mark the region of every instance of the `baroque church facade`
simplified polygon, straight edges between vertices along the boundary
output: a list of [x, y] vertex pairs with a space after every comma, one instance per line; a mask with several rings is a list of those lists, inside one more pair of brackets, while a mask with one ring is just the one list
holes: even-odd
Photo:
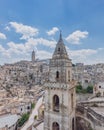
[[76, 99], [75, 86], [75, 82], [72, 78], [72, 64], [71, 59], [69, 59], [64, 43], [62, 38], [62, 34], [60, 32], [60, 36], [58, 41], [56, 47], [49, 65], [49, 80], [44, 84], [45, 90], [45, 95], [44, 99], [45, 103], [44, 120], [44, 130], [75, 130], [75, 117]]

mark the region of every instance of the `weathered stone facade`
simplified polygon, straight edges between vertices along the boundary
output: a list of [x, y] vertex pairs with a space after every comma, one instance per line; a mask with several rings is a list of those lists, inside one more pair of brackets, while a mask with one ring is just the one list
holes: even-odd
[[62, 39], [61, 33], [60, 32], [60, 37], [55, 49], [52, 59], [50, 60], [49, 69], [49, 81], [44, 84], [45, 88], [45, 103], [44, 122], [44, 130], [74, 130], [75, 118], [76, 97], [75, 94], [75, 83], [72, 79], [72, 65], [71, 61], [68, 57], [65, 46]]

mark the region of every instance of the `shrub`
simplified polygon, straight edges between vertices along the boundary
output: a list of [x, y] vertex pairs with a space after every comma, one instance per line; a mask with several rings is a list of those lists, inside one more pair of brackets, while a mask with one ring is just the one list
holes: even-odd
[[93, 93], [93, 86], [88, 86], [87, 89], [87, 93]]
[[76, 86], [77, 89], [82, 90], [82, 84], [81, 86], [80, 84]]
[[91, 106], [93, 107], [97, 107], [99, 106], [95, 103]]
[[31, 106], [32, 110], [35, 106], [35, 103], [32, 103]]
[[84, 94], [88, 92], [87, 91], [86, 89], [82, 89], [82, 91], [80, 91]]
[[37, 119], [37, 115], [35, 115], [34, 117], [35, 121]]
[[83, 94], [88, 93], [93, 93], [93, 86], [89, 86], [85, 89], [83, 89], [82, 84], [81, 86], [80, 84], [76, 86], [76, 93], [85, 93]]
[[29, 118], [29, 113], [25, 113], [27, 114], [23, 114], [21, 118], [20, 118], [18, 122], [18, 126], [21, 127]]
[[101, 95], [101, 93], [99, 91], [97, 94], [96, 92], [96, 97], [100, 97]]
[[82, 86], [80, 84], [76, 86], [76, 93], [81, 93], [82, 91]]

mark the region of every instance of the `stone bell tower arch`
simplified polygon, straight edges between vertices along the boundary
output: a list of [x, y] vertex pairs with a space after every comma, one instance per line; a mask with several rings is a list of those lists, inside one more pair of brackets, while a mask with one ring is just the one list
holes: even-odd
[[60, 36], [58, 41], [56, 47], [49, 65], [49, 81], [48, 81], [44, 84], [45, 90], [45, 98], [44, 96], [45, 104], [44, 123], [44, 130], [75, 130], [75, 114], [76, 100], [75, 87], [75, 83], [72, 79], [72, 63], [68, 56], [64, 43], [62, 38], [62, 34], [60, 32]]

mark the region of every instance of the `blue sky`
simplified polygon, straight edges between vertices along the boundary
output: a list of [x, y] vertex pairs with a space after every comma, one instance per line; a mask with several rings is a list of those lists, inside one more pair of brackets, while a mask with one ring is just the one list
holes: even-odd
[[54, 49], [59, 37], [59, 30], [62, 30], [63, 39], [67, 49], [70, 58], [72, 59], [73, 63], [80, 62], [87, 64], [104, 63], [104, 0], [49, 0], [0, 0], [0, 64], [8, 63], [12, 63], [21, 60], [31, 60], [31, 53], [33, 49], [36, 51], [36, 58], [42, 59], [51, 58]]

